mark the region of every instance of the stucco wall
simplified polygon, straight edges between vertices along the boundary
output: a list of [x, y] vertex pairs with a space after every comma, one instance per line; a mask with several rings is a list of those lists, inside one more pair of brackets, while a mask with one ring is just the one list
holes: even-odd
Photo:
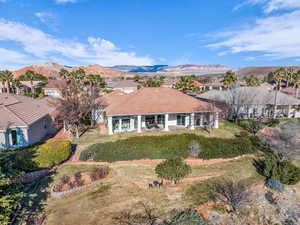
[[5, 149], [6, 145], [6, 139], [5, 132], [4, 131], [0, 131], [0, 149]]
[[127, 93], [131, 93], [137, 90], [137, 88], [135, 87], [128, 87], [124, 88], [114, 88], [114, 90], [123, 91], [121, 92]]
[[41, 141], [47, 135], [55, 133], [55, 128], [53, 125], [53, 124], [52, 120], [50, 116], [47, 116], [37, 121], [30, 126], [28, 130], [29, 144], [30, 145], [34, 144]]

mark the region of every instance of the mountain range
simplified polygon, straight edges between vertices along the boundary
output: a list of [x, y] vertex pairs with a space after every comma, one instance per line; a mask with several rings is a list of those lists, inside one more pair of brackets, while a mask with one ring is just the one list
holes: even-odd
[[[29, 66], [24, 67], [13, 72], [14, 76], [18, 78], [28, 70], [32, 70], [35, 72], [51, 78], [55, 78], [59, 77], [59, 72], [61, 69], [65, 69], [71, 72], [80, 68], [82, 68], [88, 74], [94, 74], [102, 76], [104, 78], [111, 79], [124, 77], [125, 78], [132, 78], [136, 74], [143, 76], [151, 76], [162, 75], [172, 77], [172, 76], [187, 75], [192, 75], [192, 74], [200, 76], [207, 75], [214, 76], [216, 77], [225, 73], [230, 70], [235, 71], [239, 77], [247, 76], [253, 74], [258, 76], [262, 78], [268, 75], [268, 73], [274, 71], [280, 67], [275, 66], [267, 67], [247, 67], [239, 69], [234, 69], [228, 66], [224, 65], [210, 65], [190, 64], [174, 66], [163, 65], [143, 66], [121, 65], [110, 67], [104, 67], [96, 64], [84, 66], [74, 67], [63, 65], [57, 63], [51, 62]], [[296, 70], [300, 70], [300, 66], [292, 66]]]

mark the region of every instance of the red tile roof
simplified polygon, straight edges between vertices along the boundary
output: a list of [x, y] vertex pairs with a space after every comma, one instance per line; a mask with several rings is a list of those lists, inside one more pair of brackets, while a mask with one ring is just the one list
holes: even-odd
[[204, 85], [201, 83], [201, 82], [194, 80], [193, 83], [195, 87], [200, 87]]
[[106, 107], [106, 115], [132, 115], [147, 114], [170, 113], [181, 113], [202, 112], [212, 111], [213, 107], [212, 105], [206, 102], [202, 101], [190, 96], [183, 93], [175, 89], [169, 88], [159, 87], [161, 88], [142, 88], [135, 92], [127, 95], [124, 95], [119, 98], [115, 96], [111, 97], [112, 103]]
[[50, 89], [63, 89], [67, 87], [67, 82], [64, 80], [49, 80], [46, 86], [45, 87], [45, 88]]
[[33, 99], [29, 97], [11, 94], [0, 94], [0, 130], [6, 129], [7, 126], [25, 126], [29, 125], [43, 117], [53, 112], [54, 108], [48, 102], [48, 98], [38, 99]]

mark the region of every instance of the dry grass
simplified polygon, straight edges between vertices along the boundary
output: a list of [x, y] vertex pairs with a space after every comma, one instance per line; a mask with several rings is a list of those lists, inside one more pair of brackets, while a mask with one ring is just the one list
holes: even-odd
[[[138, 187], [133, 183], [141, 184], [149, 182], [157, 179], [154, 171], [155, 165], [138, 164], [117, 164], [110, 166], [115, 172], [115, 176], [101, 184], [81, 192], [75, 193], [67, 197], [60, 199], [48, 199], [46, 208], [48, 216], [47, 225], [105, 225], [111, 225], [113, 215], [125, 209], [130, 209], [135, 210], [135, 206], [139, 201], [150, 203], [157, 208], [160, 214], [164, 214], [168, 212], [173, 208], [182, 209], [193, 205], [193, 202], [184, 195], [186, 191], [192, 184], [180, 184], [175, 188], [166, 187], [149, 189], [142, 187]], [[252, 158], [245, 158], [239, 160], [228, 162], [203, 166], [203, 165], [192, 166], [193, 171], [191, 176], [207, 176], [211, 175], [216, 176], [222, 175], [222, 177], [234, 177], [240, 179], [251, 178], [253, 182], [260, 179], [252, 165]], [[56, 176], [69, 175], [81, 169], [86, 170], [90, 169], [89, 166], [75, 166], [70, 165], [61, 168]]]
[[212, 129], [210, 133], [202, 129], [194, 130], [195, 131], [189, 130], [177, 130], [166, 132], [160, 131], [162, 132], [146, 132], [141, 134], [133, 133], [128, 133], [111, 135], [106, 135], [100, 134], [99, 129], [93, 129], [89, 130], [85, 133], [78, 139], [74, 139], [72, 142], [76, 144], [80, 147], [84, 148], [90, 145], [97, 143], [109, 142], [116, 141], [129, 138], [129, 137], [144, 136], [150, 136], [172, 134], [180, 134], [189, 133], [203, 136], [207, 137], [230, 138], [234, 138], [236, 133], [237, 135], [243, 129], [238, 126], [234, 124], [227, 121], [220, 122], [220, 129]]

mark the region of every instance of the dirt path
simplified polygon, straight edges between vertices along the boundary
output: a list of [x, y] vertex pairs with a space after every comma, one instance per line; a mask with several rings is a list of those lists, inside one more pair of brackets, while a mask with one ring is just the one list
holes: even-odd
[[[165, 159], [153, 159], [155, 160], [145, 159], [135, 160], [125, 161], [107, 162], [102, 162], [86, 161], [82, 161], [76, 160], [76, 157], [72, 158], [68, 161], [59, 166], [66, 165], [113, 165], [132, 164], [157, 164], [163, 161]], [[185, 162], [190, 165], [207, 165], [236, 160], [247, 157], [251, 157], [253, 155], [243, 155], [245, 156], [240, 156], [232, 158], [222, 159], [213, 159], [209, 160], [197, 159], [186, 159]]]

